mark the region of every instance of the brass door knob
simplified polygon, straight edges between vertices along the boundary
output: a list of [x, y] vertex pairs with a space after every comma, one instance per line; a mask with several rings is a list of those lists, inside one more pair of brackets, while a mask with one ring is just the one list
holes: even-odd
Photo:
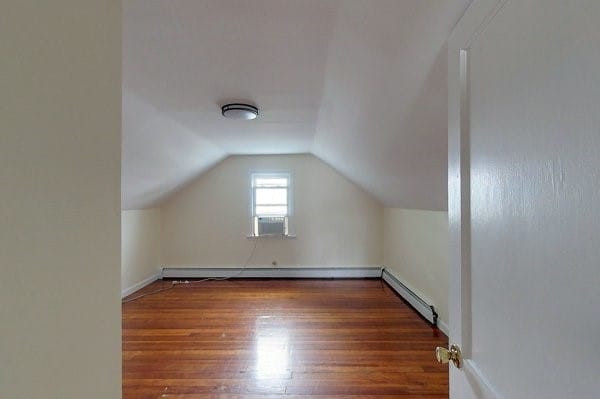
[[437, 347], [435, 351], [436, 355], [437, 361], [443, 364], [449, 363], [451, 360], [458, 369], [461, 365], [461, 353], [460, 349], [457, 345], [453, 344], [448, 349], [441, 347]]

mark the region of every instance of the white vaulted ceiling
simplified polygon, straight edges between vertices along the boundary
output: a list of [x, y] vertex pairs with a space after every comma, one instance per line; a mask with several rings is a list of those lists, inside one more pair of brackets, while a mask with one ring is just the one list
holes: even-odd
[[[262, 154], [313, 153], [374, 195], [387, 206], [437, 210], [446, 209], [447, 143], [446, 39], [452, 27], [467, 6], [468, 0], [123, 0], [123, 209], [135, 209], [156, 205], [172, 192], [230, 154]], [[260, 117], [253, 121], [225, 120], [220, 114], [220, 105], [241, 100], [260, 106]]]

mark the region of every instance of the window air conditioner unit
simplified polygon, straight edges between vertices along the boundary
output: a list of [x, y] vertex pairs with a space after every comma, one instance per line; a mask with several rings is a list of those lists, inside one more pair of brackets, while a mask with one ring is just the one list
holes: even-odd
[[287, 217], [283, 216], [284, 217], [279, 216], [275, 217], [256, 217], [255, 224], [256, 228], [255, 232], [257, 236], [280, 235], [288, 235], [288, 221]]

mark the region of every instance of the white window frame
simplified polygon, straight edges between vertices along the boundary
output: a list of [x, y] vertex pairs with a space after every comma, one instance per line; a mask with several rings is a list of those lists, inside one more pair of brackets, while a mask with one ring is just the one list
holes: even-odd
[[294, 209], [294, 200], [293, 173], [288, 170], [254, 170], [250, 171], [248, 180], [249, 184], [249, 218], [249, 233], [248, 238], [254, 238], [269, 237], [264, 235], [262, 236], [257, 234], [255, 227], [256, 208], [255, 199], [255, 192], [254, 182], [256, 177], [277, 178], [286, 178], [288, 182], [287, 191], [287, 234], [282, 237], [295, 238], [293, 232], [294, 225], [293, 221]]

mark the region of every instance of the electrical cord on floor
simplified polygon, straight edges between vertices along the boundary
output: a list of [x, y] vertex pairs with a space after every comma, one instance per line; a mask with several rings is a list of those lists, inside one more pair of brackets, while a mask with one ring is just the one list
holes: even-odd
[[164, 288], [163, 288], [153, 291], [141, 294], [130, 298], [126, 298], [122, 300], [122, 304], [128, 303], [144, 297], [173, 289], [175, 285], [173, 281], [172, 284]]
[[185, 280], [181, 281], [177, 280], [171, 281], [171, 285], [157, 290], [145, 293], [142, 293], [134, 297], [128, 298], [122, 300], [122, 304], [128, 303], [140, 299], [144, 297], [171, 290], [177, 287], [187, 287], [208, 281], [221, 281], [226, 280], [240, 276], [246, 269], [254, 254], [258, 245], [258, 239], [256, 239], [250, 254], [247, 258], [239, 272], [231, 276], [217, 277], [211, 277], [198, 280], [191, 280], [193, 281]]

